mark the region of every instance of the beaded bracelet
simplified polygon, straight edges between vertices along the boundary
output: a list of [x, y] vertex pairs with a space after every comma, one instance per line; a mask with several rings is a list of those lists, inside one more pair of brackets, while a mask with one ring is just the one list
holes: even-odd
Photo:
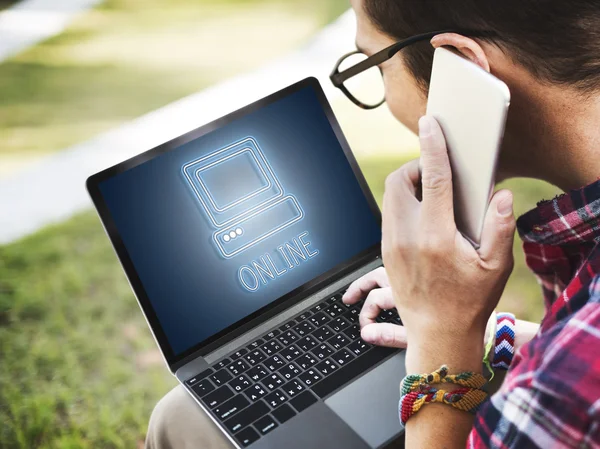
[[464, 387], [479, 389], [483, 387], [487, 382], [484, 376], [478, 373], [472, 372], [465, 372], [454, 375], [448, 375], [448, 366], [442, 365], [439, 369], [429, 374], [420, 374], [408, 375], [404, 377], [401, 383], [401, 389], [400, 394], [405, 395], [420, 389], [424, 386], [440, 383], [448, 383], [460, 385]]
[[497, 316], [497, 326], [494, 351], [494, 357], [491, 365], [493, 369], [508, 369], [515, 353], [515, 315], [508, 313], [499, 313]]
[[438, 402], [449, 405], [459, 410], [474, 413], [478, 410], [480, 406], [487, 398], [487, 393], [482, 390], [474, 388], [462, 388], [451, 391], [439, 390], [430, 386], [428, 386], [421, 391], [412, 391], [402, 396], [399, 403], [399, 413], [401, 424], [405, 425], [409, 418], [419, 411], [425, 404]]

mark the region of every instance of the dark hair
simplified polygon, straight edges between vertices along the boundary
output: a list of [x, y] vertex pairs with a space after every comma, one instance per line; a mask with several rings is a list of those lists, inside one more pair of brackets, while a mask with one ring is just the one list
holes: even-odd
[[[538, 78], [547, 82], [572, 85], [587, 91], [600, 88], [600, 0], [363, 0], [364, 10], [378, 29], [391, 37], [399, 40], [420, 33], [446, 29], [461, 29], [487, 31], [497, 36], [481, 38], [495, 44]], [[402, 50], [408, 67], [419, 83], [427, 90], [429, 83], [433, 54], [433, 49], [427, 41]]]

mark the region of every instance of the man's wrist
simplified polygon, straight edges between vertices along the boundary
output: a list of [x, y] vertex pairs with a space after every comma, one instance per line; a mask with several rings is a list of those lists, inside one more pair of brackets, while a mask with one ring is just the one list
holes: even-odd
[[406, 369], [409, 374], [432, 372], [442, 365], [447, 365], [450, 373], [469, 371], [481, 373], [484, 349], [481, 344], [483, 337], [482, 333], [477, 332], [474, 336], [467, 333], [459, 335], [444, 335], [432, 333], [430, 338], [424, 340], [407, 338]]

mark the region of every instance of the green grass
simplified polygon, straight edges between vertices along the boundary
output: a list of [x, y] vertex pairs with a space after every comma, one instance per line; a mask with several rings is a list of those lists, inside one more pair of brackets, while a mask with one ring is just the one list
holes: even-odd
[[[155, 402], [175, 384], [163, 363], [156, 356], [155, 345], [114, 254], [95, 214], [88, 212], [59, 225], [51, 227], [23, 240], [0, 248], [0, 422], [0, 448], [131, 448], [143, 440], [149, 415]], [[542, 303], [537, 284], [524, 266], [520, 250], [516, 243], [517, 265], [502, 302], [502, 309], [515, 312], [522, 318], [537, 320], [541, 317]], [[552, 196], [556, 190], [536, 181], [515, 180], [507, 184], [515, 193], [517, 212], [532, 207], [539, 198]], [[381, 200], [385, 176], [406, 159], [366, 159], [361, 164], [375, 196]]]
[[0, 64], [0, 155], [30, 157], [60, 150], [233, 75], [259, 66], [301, 44], [322, 26], [349, 7], [345, 0], [308, 0], [301, 2], [277, 0], [203, 0], [107, 0], [97, 8], [83, 14], [62, 34], [38, 45]]

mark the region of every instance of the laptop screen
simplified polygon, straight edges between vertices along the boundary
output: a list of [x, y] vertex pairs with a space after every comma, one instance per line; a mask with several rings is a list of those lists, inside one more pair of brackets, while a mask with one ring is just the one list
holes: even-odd
[[235, 119], [203, 135], [100, 182], [98, 188], [114, 227], [141, 283], [172, 353], [176, 357], [238, 324], [247, 317], [301, 286], [377, 245], [381, 238], [379, 221], [359, 183], [313, 87], [306, 86]]

